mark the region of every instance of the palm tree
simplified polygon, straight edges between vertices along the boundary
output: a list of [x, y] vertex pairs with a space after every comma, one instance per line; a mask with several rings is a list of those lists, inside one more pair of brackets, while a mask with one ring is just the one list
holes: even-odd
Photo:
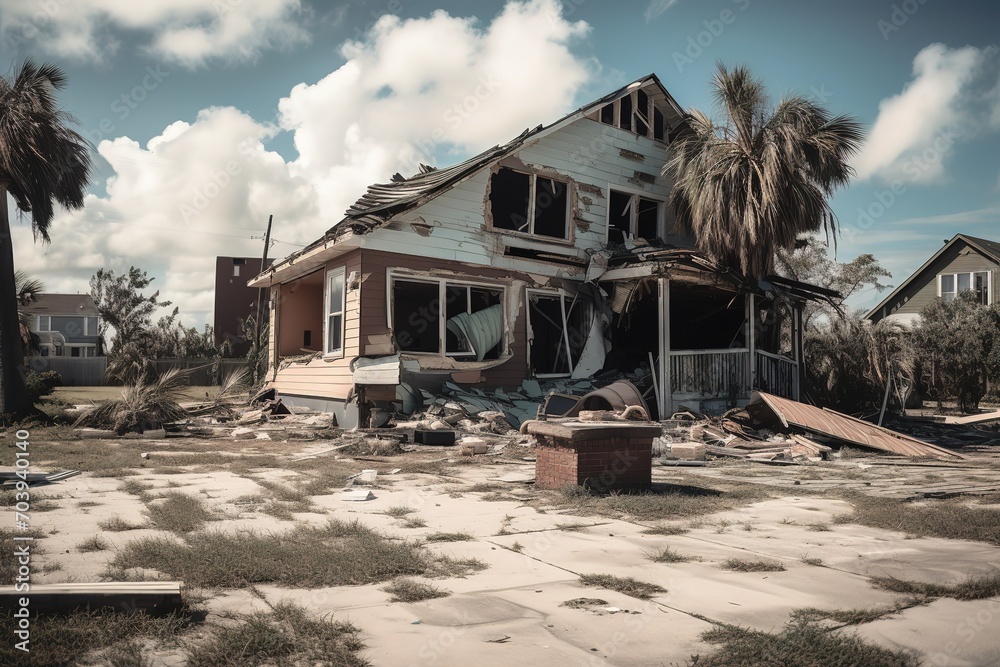
[[29, 58], [8, 77], [0, 76], [0, 421], [11, 422], [28, 415], [33, 407], [27, 393], [22, 372], [23, 353], [17, 315], [17, 301], [7, 197], [9, 192], [21, 214], [30, 215], [35, 236], [49, 242], [48, 230], [57, 204], [70, 209], [82, 208], [91, 168], [90, 146], [84, 138], [70, 127], [75, 120], [57, 106], [55, 92], [66, 85], [66, 76], [59, 67], [49, 64], [38, 65]]
[[40, 352], [40, 339], [38, 335], [30, 330], [30, 321], [31, 317], [24, 309], [37, 301], [39, 296], [44, 290], [44, 285], [40, 280], [29, 277], [24, 271], [19, 270], [15, 271], [15, 289], [18, 312], [20, 335], [24, 352], [29, 355]]
[[717, 124], [701, 111], [693, 111], [688, 118], [689, 131], [680, 135], [671, 146], [671, 156], [662, 172], [675, 180], [670, 200], [678, 221], [688, 233], [694, 234], [698, 248], [709, 258], [754, 280], [772, 273], [776, 249], [792, 250], [796, 239], [803, 234], [821, 230], [836, 234], [836, 220], [827, 199], [838, 186], [845, 185], [854, 173], [847, 160], [858, 150], [863, 138], [862, 126], [851, 117], [832, 115], [808, 99], [796, 95], [782, 100], [773, 109], [762, 82], [743, 66], [728, 70], [719, 62], [713, 83], [715, 100], [725, 113], [723, 124]]

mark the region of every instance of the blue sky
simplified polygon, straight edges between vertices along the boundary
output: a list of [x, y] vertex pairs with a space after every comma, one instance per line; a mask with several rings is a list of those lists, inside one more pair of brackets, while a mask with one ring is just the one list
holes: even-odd
[[[903, 2], [722, 0], [442, 2], [399, 0], [312, 1], [308, 0], [34, 0], [0, 0], [0, 61], [8, 65], [27, 57], [57, 62], [71, 79], [60, 99], [98, 149], [95, 179], [84, 211], [58, 213], [49, 246], [33, 243], [28, 224], [15, 224], [15, 264], [42, 279], [51, 291], [86, 291], [89, 277], [101, 266], [122, 270], [135, 263], [156, 277], [155, 285], [180, 308], [185, 324], [199, 326], [211, 320], [215, 255], [259, 255], [268, 214], [275, 215], [273, 256], [283, 256], [322, 234], [370, 182], [385, 181], [394, 172], [412, 173], [420, 160], [443, 166], [509, 139], [527, 127], [547, 122], [644, 74], [656, 72], [682, 106], [712, 109], [709, 84], [716, 62], [748, 64], [776, 97], [793, 92], [815, 98], [832, 111], [857, 116], [869, 132], [867, 143], [854, 163], [859, 177], [831, 200], [842, 229], [836, 256], [845, 261], [865, 251], [877, 256], [899, 282], [957, 231], [1000, 240], [1000, 12], [996, 2], [909, 0]], [[874, 305], [881, 297], [870, 289], [853, 300], [858, 307]]]

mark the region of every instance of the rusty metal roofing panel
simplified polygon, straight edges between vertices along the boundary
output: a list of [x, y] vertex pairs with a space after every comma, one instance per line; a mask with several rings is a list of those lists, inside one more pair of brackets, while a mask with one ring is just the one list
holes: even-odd
[[749, 406], [765, 406], [786, 427], [796, 427], [869, 448], [910, 456], [927, 456], [939, 458], [965, 458], [960, 454], [862, 420], [827, 409], [809, 405], [758, 391], [754, 391]]

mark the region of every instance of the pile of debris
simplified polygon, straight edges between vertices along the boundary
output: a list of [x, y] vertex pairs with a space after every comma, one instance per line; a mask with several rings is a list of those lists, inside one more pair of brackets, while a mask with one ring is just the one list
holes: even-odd
[[952, 460], [964, 459], [961, 454], [889, 429], [834, 411], [755, 391], [746, 409], [734, 410], [715, 420], [690, 413], [681, 413], [664, 423], [664, 435], [653, 447], [666, 457], [665, 464], [671, 465], [670, 461], [698, 461], [710, 456], [742, 459], [778, 464], [826, 460], [835, 447], [849, 445], [891, 454]]

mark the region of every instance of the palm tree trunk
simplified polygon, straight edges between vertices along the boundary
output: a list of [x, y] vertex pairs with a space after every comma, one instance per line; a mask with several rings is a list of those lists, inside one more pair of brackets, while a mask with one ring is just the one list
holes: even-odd
[[33, 405], [28, 394], [24, 374], [22, 345], [18, 320], [11, 231], [7, 201], [7, 182], [0, 179], [0, 423], [17, 421], [33, 412]]

